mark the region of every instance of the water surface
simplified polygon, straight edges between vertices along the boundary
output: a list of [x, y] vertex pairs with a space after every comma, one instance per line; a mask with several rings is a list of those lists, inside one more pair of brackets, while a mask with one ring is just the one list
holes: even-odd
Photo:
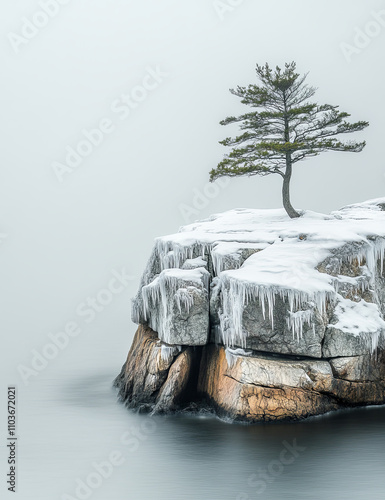
[[[88, 366], [84, 369], [58, 370], [40, 374], [40, 379], [27, 388], [19, 387], [19, 498], [45, 500], [83, 498], [110, 500], [173, 500], [188, 499], [199, 500], [298, 499], [315, 500], [338, 499], [385, 499], [385, 406], [342, 411], [300, 422], [250, 425], [231, 425], [210, 415], [194, 416], [151, 417], [132, 413], [116, 402], [116, 394], [110, 383], [120, 368], [101, 370]], [[100, 481], [95, 473], [95, 465], [104, 462], [118, 451], [120, 464], [105, 470], [106, 477]], [[91, 480], [92, 489], [75, 492], [79, 481]]]

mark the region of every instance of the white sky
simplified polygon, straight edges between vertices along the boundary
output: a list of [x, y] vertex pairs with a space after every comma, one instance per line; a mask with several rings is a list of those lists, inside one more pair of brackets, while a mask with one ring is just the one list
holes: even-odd
[[[3, 319], [2, 334], [19, 358], [27, 358], [29, 350], [42, 344], [49, 331], [56, 331], [74, 317], [75, 307], [89, 295], [96, 294], [108, 281], [112, 270], [125, 266], [135, 279], [124, 294], [120, 296], [89, 327], [90, 335], [105, 336], [116, 343], [117, 357], [135, 327], [130, 323], [128, 298], [133, 295], [155, 236], [176, 231], [185, 221], [179, 205], [194, 205], [194, 190], [203, 191], [210, 171], [221, 159], [225, 149], [217, 143], [232, 132], [217, 122], [231, 114], [246, 110], [227, 89], [255, 81], [254, 64], [268, 62], [273, 65], [296, 59], [300, 72], [310, 71], [308, 82], [318, 87], [317, 100], [321, 103], [339, 104], [357, 120], [368, 120], [372, 125], [356, 138], [366, 138], [368, 145], [362, 154], [329, 153], [296, 166], [291, 190], [294, 207], [327, 212], [347, 204], [385, 195], [385, 172], [383, 156], [385, 103], [384, 95], [385, 1], [327, 0], [320, 2], [276, 0], [267, 2], [244, 0], [220, 17], [212, 0], [69, 1], [16, 53], [10, 42], [9, 33], [21, 34], [24, 16], [30, 20], [41, 8], [38, 1], [21, 0], [3, 5], [0, 26], [3, 69], [1, 81], [1, 133], [0, 234], [7, 234], [0, 242], [0, 255]], [[201, 209], [195, 218], [237, 207], [281, 207], [280, 178], [235, 178]], [[67, 145], [74, 148], [82, 138], [82, 130], [95, 128], [102, 118], [111, 118], [115, 130], [60, 184], [51, 167], [54, 161], [64, 162]], [[113, 102], [142, 82], [148, 69], [158, 67], [168, 75], [124, 121], [110, 109]], [[341, 49], [341, 43], [353, 44], [358, 29], [371, 29], [371, 35], [348, 63]], [[373, 14], [382, 11], [384, 25], [373, 24]]]

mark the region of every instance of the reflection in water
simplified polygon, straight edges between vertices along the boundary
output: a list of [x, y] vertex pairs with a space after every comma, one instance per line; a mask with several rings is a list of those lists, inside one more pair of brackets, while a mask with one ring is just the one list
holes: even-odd
[[95, 374], [85, 371], [39, 380], [39, 384], [21, 396], [28, 408], [28, 417], [20, 422], [19, 429], [23, 438], [20, 442], [20, 499], [61, 499], [64, 493], [76, 498], [75, 491], [79, 480], [85, 481], [94, 470], [94, 464], [104, 462], [114, 450], [122, 455], [122, 464], [114, 468], [110, 477], [103, 479], [100, 485], [91, 489], [92, 499], [115, 500], [169, 500], [192, 499], [196, 500], [303, 499], [309, 500], [328, 499], [361, 499], [379, 500], [385, 498], [385, 406], [341, 411], [299, 422], [247, 425], [231, 425], [207, 414], [198, 416], [186, 415], [151, 417], [130, 412], [116, 402], [116, 394], [110, 385], [115, 373], [109, 372]]

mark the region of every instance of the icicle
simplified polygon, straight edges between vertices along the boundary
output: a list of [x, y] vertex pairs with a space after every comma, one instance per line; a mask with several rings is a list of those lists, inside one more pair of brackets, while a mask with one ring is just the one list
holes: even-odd
[[179, 312], [182, 313], [182, 308], [189, 312], [194, 302], [192, 294], [189, 293], [188, 288], [194, 284], [201, 288], [208, 290], [210, 275], [206, 269], [202, 268], [191, 270], [167, 269], [163, 271], [149, 284], [143, 287], [141, 291], [142, 314], [144, 319], [154, 331], [158, 332], [163, 339], [168, 342], [171, 330], [172, 312], [172, 299], [176, 302]]
[[378, 348], [379, 342], [381, 336], [381, 332], [379, 331], [377, 331], [371, 335], [371, 351], [372, 355], [375, 354]]
[[166, 345], [162, 343], [161, 348], [161, 357], [162, 361], [167, 362], [168, 362], [179, 352], [181, 352], [182, 348], [181, 346], [172, 346]]
[[[352, 223], [346, 237], [333, 229], [330, 234], [318, 218], [314, 225], [314, 234], [309, 234], [308, 249], [303, 255], [312, 257], [304, 260], [305, 273], [303, 278], [301, 272], [296, 273], [303, 261], [295, 253], [297, 237], [293, 238], [293, 230], [280, 226], [281, 221], [277, 218], [277, 226], [269, 222], [268, 214], [249, 212], [245, 212], [247, 225], [242, 225], [243, 212], [236, 212], [224, 226], [223, 232], [216, 232], [219, 228], [202, 224], [187, 228], [182, 236], [170, 236], [157, 239], [151, 256], [141, 280], [140, 290], [132, 306], [132, 319], [138, 323], [147, 320], [156, 331], [165, 331], [170, 317], [170, 301], [175, 310], [190, 312], [194, 298], [187, 292], [188, 287], [179, 282], [180, 290], [176, 284], [179, 280], [160, 274], [164, 271], [181, 268], [187, 260], [202, 258], [213, 264], [207, 267], [216, 275], [220, 275], [222, 308], [219, 312], [221, 337], [224, 344], [245, 346], [247, 334], [243, 327], [243, 312], [248, 303], [252, 301], [259, 303], [264, 318], [268, 319], [274, 331], [274, 312], [278, 298], [286, 302], [288, 307], [287, 324], [297, 339], [301, 338], [305, 324], [314, 327], [313, 319], [306, 309], [310, 300], [321, 314], [325, 313], [327, 301], [334, 301], [340, 289], [347, 297], [351, 291], [363, 293], [369, 289], [380, 306], [376, 290], [376, 276], [384, 274], [385, 242], [382, 219], [378, 219], [379, 225], [370, 225], [370, 214], [367, 222], [357, 213], [364, 208], [353, 208], [353, 215], [346, 224]], [[335, 291], [324, 280], [314, 287], [318, 291], [310, 292], [298, 290], [295, 284], [290, 289], [290, 280], [272, 280], [278, 285], [269, 285], [269, 274], [260, 282], [248, 282], [247, 271], [239, 274], [246, 277], [244, 282], [222, 272], [230, 267], [238, 269], [247, 254], [245, 248], [268, 249], [271, 245], [273, 252], [267, 251], [267, 265], [274, 272], [296, 276], [304, 282], [302, 289], [306, 290], [307, 268], [311, 266], [315, 269], [319, 255], [332, 258], [329, 263], [334, 275], [338, 270], [339, 276], [329, 277]], [[344, 262], [353, 265], [356, 258], [364, 274], [354, 278], [340, 275]], [[281, 242], [289, 243], [287, 263], [283, 253], [273, 253]], [[333, 217], [325, 224], [333, 224], [349, 215], [348, 211], [340, 213], [340, 219]], [[201, 276], [207, 289], [210, 276], [207, 272]], [[264, 253], [260, 257], [260, 271], [264, 271]], [[371, 339], [373, 346], [378, 345], [379, 339], [373, 335]], [[306, 243], [301, 241], [298, 245], [304, 252]], [[304, 217], [303, 225], [309, 225]], [[274, 269], [275, 262], [279, 265]]]
[[189, 245], [183, 246], [174, 241], [168, 241], [162, 238], [158, 238], [155, 243], [156, 250], [159, 256], [160, 265], [162, 270], [174, 268], [181, 268], [184, 263], [187, 259], [193, 259], [195, 255], [204, 258], [210, 253], [212, 245], [211, 244], [203, 243], [197, 241]]
[[[304, 303], [314, 302], [318, 310], [322, 314], [326, 311], [326, 301], [334, 301], [335, 297], [333, 292], [321, 291], [314, 293], [308, 293], [296, 290], [274, 286], [259, 285], [255, 283], [238, 281], [226, 275], [222, 275], [222, 303], [223, 309], [221, 314], [219, 315], [220, 319], [223, 343], [227, 346], [239, 345], [245, 348], [247, 333], [243, 328], [243, 315], [244, 309], [251, 300], [259, 301], [264, 319], [267, 311], [273, 330], [274, 328], [274, 314], [275, 298], [277, 295], [283, 300], [287, 300], [289, 304], [290, 313], [295, 314], [295, 311], [301, 310]], [[296, 337], [301, 338], [303, 325], [306, 321], [306, 315], [300, 320], [298, 315], [296, 321], [290, 324]], [[311, 327], [311, 318], [308, 323]]]
[[213, 269], [215, 276], [219, 276], [222, 271], [230, 269], [238, 269], [241, 265], [241, 255], [236, 252], [225, 254], [215, 251], [215, 246], [211, 251], [212, 262], [213, 264]]
[[212, 328], [212, 332], [214, 340], [215, 345], [218, 345], [222, 343], [222, 333], [220, 325], [214, 325]]
[[373, 240], [368, 239], [361, 245], [361, 249], [354, 254], [349, 255], [347, 259], [351, 265], [356, 259], [360, 263], [365, 260], [371, 279], [371, 283], [374, 283], [375, 276], [377, 273], [377, 268], [378, 262], [380, 267], [380, 275], [382, 276], [384, 273], [385, 245], [385, 238], [377, 238]]
[[182, 312], [183, 307], [188, 315], [190, 309], [193, 305], [194, 304], [194, 300], [192, 294], [189, 293], [188, 289], [184, 288], [179, 288], [176, 292], [174, 296], [174, 300], [176, 301], [180, 315]]
[[315, 326], [312, 322], [313, 318], [313, 310], [306, 310], [302, 311], [293, 312], [289, 311], [289, 315], [287, 318], [287, 324], [288, 328], [292, 330], [293, 338], [298, 340], [302, 339], [303, 335], [303, 328], [305, 324], [309, 325], [309, 326], [313, 325], [313, 332], [315, 335]]

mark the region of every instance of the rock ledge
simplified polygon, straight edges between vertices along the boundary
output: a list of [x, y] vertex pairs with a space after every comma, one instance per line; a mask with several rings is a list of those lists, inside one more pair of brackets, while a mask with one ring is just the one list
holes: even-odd
[[157, 239], [137, 295], [133, 302], [133, 319], [139, 326], [125, 364], [116, 380], [120, 398], [128, 407], [159, 413], [176, 411], [193, 404], [210, 406], [220, 415], [234, 420], [250, 422], [302, 418], [349, 406], [385, 403], [385, 284], [384, 267], [385, 245], [385, 198], [343, 208], [327, 216], [306, 211], [300, 219], [290, 220], [282, 210], [233, 210], [182, 228], [177, 234]]

